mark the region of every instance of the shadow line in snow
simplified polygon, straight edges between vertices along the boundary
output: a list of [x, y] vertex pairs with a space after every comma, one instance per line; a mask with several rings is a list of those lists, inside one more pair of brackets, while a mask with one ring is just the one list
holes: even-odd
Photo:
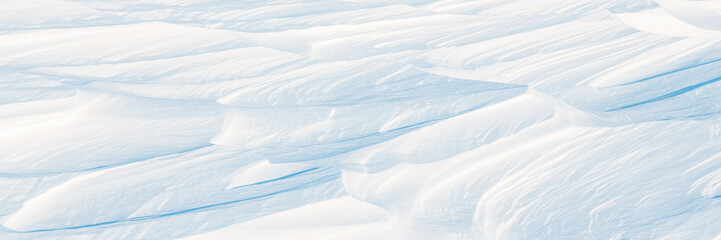
[[201, 206], [169, 213], [150, 215], [138, 217], [108, 221], [92, 224], [81, 225], [68, 227], [57, 228], [41, 229], [26, 231], [10, 231], [16, 233], [32, 233], [79, 229], [122, 223], [143, 221], [178, 215], [188, 213], [211, 209], [211, 208], [220, 207], [236, 203], [255, 200], [276, 195], [301, 189], [315, 185], [335, 180], [340, 177], [340, 173], [329, 175], [319, 179], [291, 188], [283, 190], [262, 195], [218, 203]]
[[634, 81], [628, 83], [624, 83], [617, 86], [624, 86], [633, 84], [647, 81], [652, 79], [669, 75], [675, 73], [681, 72], [692, 69], [700, 67], [719, 62], [721, 62], [721, 59], [717, 59], [709, 61], [684, 67], [670, 71], [659, 74], [644, 78]]
[[674, 97], [710, 84], [717, 82], [721, 79], [721, 77], [712, 79], [694, 85], [688, 86], [672, 92], [656, 97], [643, 101], [628, 105], [613, 109], [608, 110], [605, 112], [609, 112], [626, 109], [646, 104], [666, 99]]
[[[313, 172], [319, 169], [321, 169], [321, 167], [317, 167], [309, 169], [293, 173], [287, 175], [272, 179], [253, 183], [251, 184], [242, 185], [234, 187], [229, 189], [236, 189], [246, 187], [259, 185], [264, 184], [291, 178], [295, 176], [303, 175], [307, 173]], [[324, 168], [327, 169], [331, 169], [329, 168]]]

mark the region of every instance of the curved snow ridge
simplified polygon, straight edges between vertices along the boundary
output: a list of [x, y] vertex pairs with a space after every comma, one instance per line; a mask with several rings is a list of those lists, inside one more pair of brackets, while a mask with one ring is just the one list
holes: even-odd
[[[339, 175], [337, 171], [320, 170], [301, 175], [294, 175], [283, 177], [292, 181], [279, 179], [268, 181], [257, 177], [257, 166], [247, 170], [232, 179], [231, 186], [244, 182], [251, 181], [249, 185], [227, 188], [228, 181], [221, 176], [230, 176], [239, 168], [245, 168], [257, 155], [216, 147], [209, 147], [193, 151], [144, 161], [82, 175], [71, 179], [42, 193], [23, 203], [23, 208], [8, 216], [3, 225], [11, 229], [24, 232], [49, 231], [105, 225], [125, 222], [140, 221], [180, 214], [241, 202], [255, 200], [306, 188], [337, 179]], [[264, 174], [282, 174], [287, 168], [275, 169], [265, 169]], [[119, 199], [127, 203], [120, 206], [114, 206]], [[93, 215], [97, 211], [104, 211], [103, 215]], [[211, 178], [215, 181], [206, 181]]]
[[[385, 142], [377, 144], [343, 155], [348, 170], [360, 170], [374, 172], [386, 169], [396, 164], [401, 164], [406, 162], [417, 163], [433, 162], [450, 157], [465, 151], [483, 146], [515, 133], [534, 124], [550, 119], [554, 114], [554, 105], [541, 98], [528, 93], [497, 104], [460, 115], [414, 131]], [[497, 117], [503, 113], [504, 117]]]
[[[669, 9], [675, 9], [672, 7], [670, 8], [660, 8], [631, 13], [615, 14], [619, 19], [630, 26], [641, 31], [668, 36], [687, 37], [712, 38], [721, 38], [721, 31], [706, 29], [693, 24], [691, 24], [669, 13]], [[704, 22], [698, 20], [691, 18], [695, 22]], [[702, 24], [706, 26], [715, 26], [713, 25]], [[721, 12], [720, 14], [718, 18], [721, 19]], [[709, 19], [703, 19], [707, 21]]]
[[13, 30], [31, 30], [41, 28], [77, 27], [92, 26], [98, 26], [128, 22], [112, 14], [106, 13], [81, 4], [66, 1], [48, 0], [9, 0], [0, 3], [0, 8], [2, 8], [4, 13], [0, 18], [0, 31]]
[[[375, 174], [344, 173], [344, 182], [353, 196], [376, 204], [410, 222], [405, 224], [405, 238], [425, 238], [462, 233], [468, 237], [520, 239], [537, 235], [532, 229], [542, 227], [549, 236], [561, 235], [566, 231], [579, 232], [574, 236], [585, 237], [580, 233], [587, 232], [590, 236], [611, 237], [609, 229], [636, 229], [651, 222], [672, 226], [686, 221], [694, 215], [719, 210], [715, 200], [686, 192], [702, 174], [684, 174], [683, 170], [666, 169], [665, 162], [692, 163], [697, 159], [710, 160], [720, 146], [716, 144], [706, 143], [693, 148], [688, 146], [702, 142], [708, 131], [696, 123], [685, 122], [666, 127], [657, 123], [615, 128], [569, 128], [557, 123], [527, 129], [515, 136], [440, 162], [425, 164], [403, 164]], [[655, 146], [638, 133], [663, 127], [666, 133], [653, 137], [656, 143], [668, 141], [669, 145]], [[700, 138], [700, 142], [678, 145], [672, 140], [681, 135], [686, 136], [691, 132]], [[596, 154], [613, 148], [617, 155], [609, 160]], [[596, 143], [617, 137], [624, 137], [624, 141], [606, 145]], [[656, 238], [675, 229], [662, 231], [655, 230], [650, 237]], [[670, 155], [660, 149], [673, 148], [677, 153]], [[645, 151], [634, 151], [638, 145], [644, 146]], [[511, 146], [514, 151], [497, 151]], [[625, 195], [608, 194], [620, 190]], [[635, 183], [628, 182], [630, 178], [638, 179]], [[563, 205], [552, 208], [554, 202]], [[676, 198], [666, 198], [673, 193]], [[545, 137], [528, 138], [540, 135]]]
[[[382, 225], [387, 221], [386, 212], [370, 204], [345, 196], [347, 197], [338, 198], [306, 205], [302, 207], [277, 213], [246, 222], [209, 232], [184, 238], [185, 240], [200, 239], [224, 239], [242, 236], [246, 239], [286, 239], [301, 236], [317, 239], [359, 239], [382, 238], [387, 235], [390, 229]], [[313, 218], [306, 217], [313, 216]]]
[[[238, 46], [245, 46], [249, 44], [239, 39], [237, 33], [225, 31], [204, 29], [157, 22], [149, 22], [123, 25], [57, 29], [15, 32], [0, 35], [0, 50], [3, 54], [0, 58], [0, 62], [6, 67], [68, 66], [146, 60], [181, 56], [194, 53], [218, 49], [226, 49]], [[94, 41], [96, 44], [87, 44]]]
[[73, 97], [4, 105], [0, 106], [0, 113], [3, 117], [4, 127], [0, 128], [4, 144], [0, 148], [2, 166], [0, 172], [14, 174], [61, 173], [67, 171], [85, 171], [98, 168], [103, 168], [206, 146], [221, 126], [223, 121], [222, 108], [218, 103], [206, 101], [184, 101], [142, 98], [81, 90]]
[[721, 31], [721, 5], [718, 1], [702, 0], [690, 0], [656, 0], [657, 3], [665, 10], [676, 17], [684, 21], [699, 27], [707, 29], [717, 30]]
[[[111, 80], [133, 82], [137, 83], [152, 80], [160, 82], [172, 81], [176, 83], [201, 83], [211, 81], [233, 80], [243, 78], [248, 78], [266, 75], [273, 71], [298, 61], [301, 57], [293, 54], [263, 47], [255, 46], [245, 46], [237, 48], [217, 51], [209, 51], [185, 56], [165, 58], [154, 60], [145, 60], [117, 63], [95, 64], [88, 64], [79, 66], [57, 67], [43, 67], [31, 69], [33, 73], [72, 78], [88, 78], [100, 82]], [[231, 65], [233, 71], [228, 71]], [[255, 56], [250, 59], [246, 56]]]

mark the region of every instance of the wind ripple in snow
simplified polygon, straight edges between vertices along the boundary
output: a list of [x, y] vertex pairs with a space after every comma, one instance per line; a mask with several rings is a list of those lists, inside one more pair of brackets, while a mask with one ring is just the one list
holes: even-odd
[[439, 0], [362, 1], [326, 0], [278, 1], [152, 0], [46, 0], [0, 2], [0, 173], [0, 239], [579, 239], [721, 239], [721, 134], [721, 37], [718, 2], [681, 0], [493, 1]]

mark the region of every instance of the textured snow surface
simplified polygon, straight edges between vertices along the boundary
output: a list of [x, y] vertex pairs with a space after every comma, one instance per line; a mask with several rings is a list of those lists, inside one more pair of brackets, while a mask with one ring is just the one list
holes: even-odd
[[261, 1], [195, 0], [1, 0], [0, 9], [0, 239], [480, 239], [721, 239], [721, 0], [285, 0]]

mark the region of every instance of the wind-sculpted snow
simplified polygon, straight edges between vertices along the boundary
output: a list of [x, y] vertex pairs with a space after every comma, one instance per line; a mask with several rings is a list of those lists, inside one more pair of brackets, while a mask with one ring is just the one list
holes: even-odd
[[400, 0], [396, 1], [356, 0], [248, 1], [200, 0], [34, 0], [0, 1], [0, 239], [552, 239], [721, 239], [721, 70], [721, 3], [711, 0], [486, 0]]

